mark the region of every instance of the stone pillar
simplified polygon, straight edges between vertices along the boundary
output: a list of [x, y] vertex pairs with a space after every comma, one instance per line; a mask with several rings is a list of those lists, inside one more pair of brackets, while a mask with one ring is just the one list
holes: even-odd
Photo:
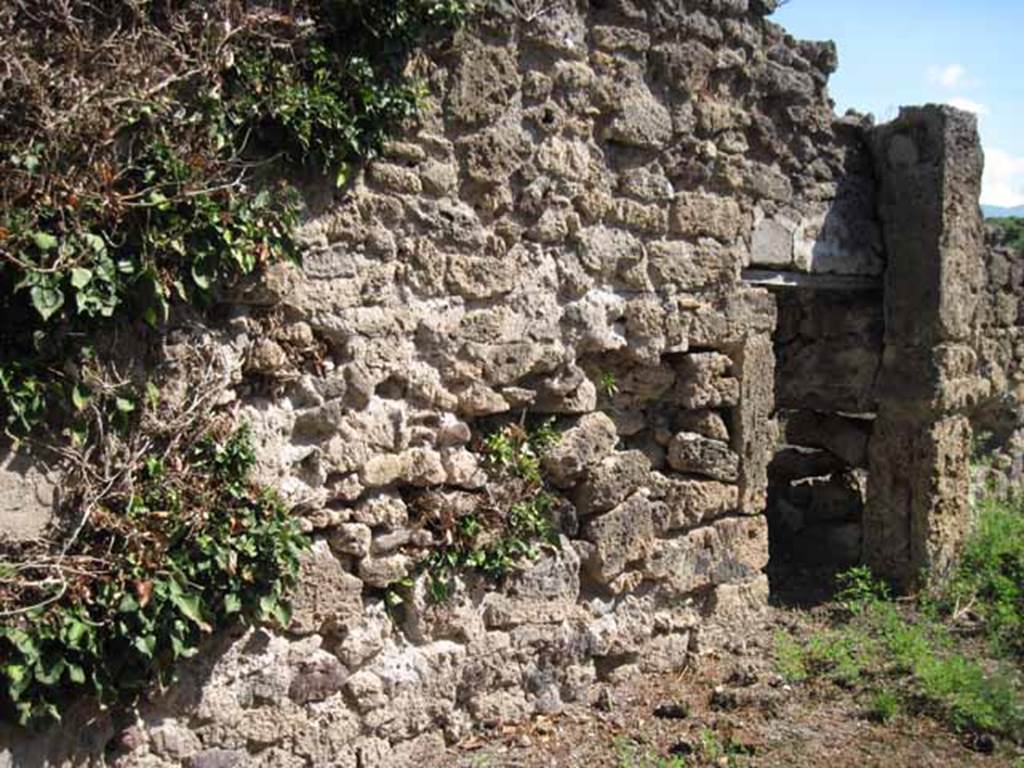
[[971, 429], [964, 412], [977, 399], [984, 384], [975, 376], [976, 358], [972, 342], [973, 323], [984, 280], [983, 231], [979, 202], [983, 160], [974, 116], [949, 107], [929, 106], [902, 110], [898, 119], [876, 129], [872, 140], [879, 186], [879, 215], [883, 225], [888, 260], [885, 278], [885, 348], [877, 387], [878, 415], [870, 446], [870, 476], [864, 534], [864, 562], [902, 588], [913, 588], [923, 574], [940, 575], [948, 568], [969, 525], [969, 465]]

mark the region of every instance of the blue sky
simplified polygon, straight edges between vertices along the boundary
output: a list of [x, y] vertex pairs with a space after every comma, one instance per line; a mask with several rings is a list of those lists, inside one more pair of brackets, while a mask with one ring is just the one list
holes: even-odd
[[987, 160], [982, 202], [993, 206], [1024, 206], [1024, 0], [789, 0], [772, 18], [799, 39], [835, 39], [839, 49], [840, 70], [832, 76], [830, 89], [839, 114], [851, 107], [874, 114], [879, 121], [893, 118], [900, 105], [945, 102], [977, 112]]

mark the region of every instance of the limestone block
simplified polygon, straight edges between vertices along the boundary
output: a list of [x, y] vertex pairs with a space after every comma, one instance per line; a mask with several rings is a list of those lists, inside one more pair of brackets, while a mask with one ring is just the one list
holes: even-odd
[[213, 748], [203, 750], [194, 754], [189, 763], [189, 768], [241, 768], [248, 762], [248, 755], [243, 749], [231, 749]]
[[683, 431], [696, 433], [711, 439], [728, 442], [730, 438], [729, 430], [723, 418], [716, 411], [703, 409], [694, 411], [685, 411], [678, 414], [674, 421], [675, 431]]
[[466, 37], [463, 41], [446, 105], [452, 120], [471, 126], [491, 124], [508, 111], [519, 92], [520, 82], [517, 64], [513, 50], [485, 45], [471, 37]]
[[618, 441], [614, 423], [605, 413], [597, 412], [582, 417], [576, 426], [566, 431], [558, 442], [545, 455], [542, 460], [543, 469], [551, 481], [558, 487], [567, 488], [581, 480], [588, 466], [595, 463], [611, 453]]
[[644, 256], [644, 247], [640, 240], [634, 235], [624, 230], [598, 226], [581, 230], [577, 236], [579, 258], [581, 263], [590, 273], [607, 279], [618, 272], [620, 262], [636, 264], [642, 261]]
[[687, 530], [736, 512], [739, 506], [739, 488], [735, 485], [713, 481], [685, 479], [657, 474], [652, 479], [652, 496], [664, 501], [664, 516], [655, 521], [660, 535], [675, 530]]
[[0, 538], [15, 542], [25, 542], [35, 540], [43, 536], [53, 519], [58, 497], [58, 489], [55, 481], [41, 464], [25, 454], [14, 451], [0, 444]]
[[629, 199], [617, 199], [608, 214], [609, 220], [622, 226], [639, 232], [651, 235], [661, 235], [666, 233], [668, 229], [668, 211], [666, 206], [662, 204], [645, 204]]
[[655, 163], [655, 165], [629, 169], [620, 175], [619, 182], [621, 192], [637, 199], [650, 202], [670, 200], [674, 195], [674, 188], [661, 167]]
[[684, 241], [667, 240], [650, 243], [647, 249], [651, 280], [656, 287], [667, 287], [672, 286], [684, 291], [690, 291], [709, 286], [728, 284], [737, 278], [742, 261], [737, 251], [719, 246], [711, 241], [703, 241], [695, 245]]
[[573, 500], [581, 517], [597, 514], [610, 510], [619, 504], [647, 482], [650, 472], [650, 462], [644, 454], [638, 451], [616, 452], [592, 466], [585, 481], [577, 487]]
[[710, 237], [725, 241], [735, 240], [744, 224], [739, 206], [733, 199], [714, 195], [698, 193], [683, 193], [675, 201], [671, 209], [669, 221], [671, 232], [687, 237]]
[[418, 447], [409, 449], [399, 454], [380, 454], [369, 459], [363, 467], [361, 477], [363, 484], [371, 488], [388, 486], [400, 481], [408, 484], [422, 487], [443, 484], [448, 477], [439, 452], [429, 448]]
[[732, 361], [728, 356], [713, 352], [703, 352], [684, 355], [677, 368], [678, 376], [672, 400], [687, 409], [692, 410], [736, 405], [739, 399], [740, 382], [728, 374], [732, 366]]
[[725, 518], [708, 527], [697, 529], [680, 538], [656, 540], [645, 563], [644, 569], [649, 578], [659, 581], [673, 594], [686, 594], [701, 588], [756, 578], [768, 562], [768, 537], [767, 522], [763, 515], [737, 518]]
[[324, 651], [318, 651], [313, 656], [302, 661], [297, 666], [288, 693], [289, 697], [297, 703], [302, 704], [325, 700], [341, 690], [348, 676], [348, 672], [336, 657]]
[[458, 402], [458, 414], [468, 418], [484, 416], [507, 412], [510, 407], [508, 402], [495, 390], [480, 382], [474, 382], [456, 391]]
[[650, 36], [644, 31], [630, 27], [610, 26], [594, 26], [591, 31], [593, 45], [598, 49], [610, 52], [627, 51], [637, 53], [645, 51], [650, 47]]
[[414, 195], [422, 192], [422, 181], [415, 170], [391, 163], [376, 161], [369, 164], [369, 177], [376, 186], [385, 191]]
[[473, 135], [459, 141], [457, 147], [464, 158], [466, 174], [474, 181], [489, 184], [511, 177], [524, 163], [531, 153], [529, 141], [519, 128], [515, 127], [498, 126]]
[[794, 236], [795, 224], [789, 221], [766, 218], [756, 225], [753, 234], [750, 262], [752, 266], [759, 266], [779, 268], [791, 268], [794, 263]]
[[372, 527], [382, 527], [393, 529], [404, 526], [409, 522], [408, 510], [403, 500], [397, 494], [384, 492], [374, 494], [358, 504], [351, 513], [353, 521]]
[[627, 565], [645, 556], [652, 545], [655, 533], [655, 515], [662, 515], [660, 502], [653, 501], [643, 492], [635, 494], [609, 512], [590, 519], [585, 523], [582, 532], [585, 539], [593, 543], [594, 547], [585, 564], [588, 575], [598, 583], [607, 584], [621, 574]]
[[353, 706], [361, 713], [365, 713], [383, 706], [387, 703], [387, 697], [384, 691], [384, 684], [377, 675], [368, 670], [360, 670], [348, 677], [344, 684], [344, 689], [346, 694], [352, 702]]
[[347, 572], [331, 552], [327, 541], [315, 541], [310, 550], [302, 555], [299, 574], [296, 585], [290, 597], [293, 614], [289, 631], [299, 634], [321, 632], [336, 624], [342, 623], [362, 613], [362, 581]]
[[524, 254], [521, 249], [513, 248], [505, 256], [457, 254], [450, 256], [446, 281], [449, 288], [457, 294], [474, 299], [482, 299], [509, 293], [518, 283], [520, 278], [521, 261]]
[[720, 481], [733, 482], [739, 478], [739, 456], [730, 449], [727, 443], [709, 439], [696, 433], [680, 432], [673, 438], [668, 447], [668, 462], [673, 469], [682, 473], [703, 475]]
[[369, 552], [372, 535], [370, 528], [362, 523], [342, 523], [331, 530], [329, 539], [331, 548], [335, 553], [361, 558], [366, 556]]
[[358, 571], [360, 579], [368, 585], [378, 588], [385, 588], [405, 578], [409, 573], [413, 564], [409, 557], [400, 553], [376, 557], [366, 557], [359, 562]]
[[533, 600], [564, 601], [573, 604], [578, 600], [580, 588], [579, 579], [579, 559], [569, 540], [562, 535], [555, 549], [545, 551], [539, 559], [510, 575], [506, 584], [508, 594], [520, 599]]

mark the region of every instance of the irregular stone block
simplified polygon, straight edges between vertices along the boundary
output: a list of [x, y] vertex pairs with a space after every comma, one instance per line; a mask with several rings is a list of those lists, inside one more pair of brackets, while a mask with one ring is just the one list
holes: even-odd
[[704, 475], [713, 479], [734, 483], [739, 477], [739, 457], [726, 443], [710, 439], [695, 433], [681, 432], [674, 437], [668, 447], [668, 462], [673, 469], [683, 473]]
[[728, 442], [730, 437], [729, 430], [721, 416], [717, 412], [710, 410], [700, 410], [683, 412], [677, 415], [674, 421], [674, 425], [677, 431], [693, 432], [715, 440]]
[[331, 531], [329, 541], [333, 551], [340, 554], [349, 555], [359, 558], [365, 557], [369, 552], [372, 535], [370, 528], [364, 524], [356, 523], [344, 523], [339, 525]]
[[319, 633], [334, 625], [342, 623], [362, 613], [362, 582], [346, 571], [331, 552], [326, 541], [315, 541], [310, 550], [302, 555], [297, 583], [290, 596], [293, 614], [289, 631], [299, 634]]
[[0, 465], [0, 539], [17, 542], [36, 540], [44, 534], [51, 523], [57, 498], [57, 487], [55, 481], [28, 456], [11, 450], [0, 443], [0, 456], [7, 453]]
[[408, 510], [406, 504], [397, 494], [385, 492], [370, 497], [359, 503], [352, 512], [352, 520], [372, 527], [381, 526], [390, 529], [395, 529], [406, 525], [409, 521]]
[[671, 116], [665, 105], [655, 99], [649, 90], [641, 82], [631, 86], [622, 98], [618, 112], [609, 125], [605, 136], [607, 140], [641, 148], [660, 149], [671, 139], [673, 133]]
[[341, 690], [348, 676], [348, 672], [337, 658], [325, 652], [319, 652], [312, 658], [300, 662], [291, 683], [288, 694], [291, 699], [299, 704], [325, 700]]
[[794, 232], [795, 226], [790, 222], [785, 222], [773, 219], [763, 219], [754, 230], [750, 261], [751, 265], [784, 268], [792, 266], [794, 258]]
[[687, 480], [658, 474], [654, 476], [652, 496], [664, 501], [664, 516], [655, 520], [659, 534], [664, 534], [670, 531], [690, 529], [736, 512], [739, 507], [739, 490], [737, 486], [713, 481]]
[[581, 518], [610, 510], [631, 495], [648, 481], [650, 470], [650, 462], [644, 454], [638, 451], [628, 451], [613, 454], [591, 467], [586, 480], [577, 489], [573, 500]]
[[587, 467], [608, 455], [619, 441], [614, 424], [608, 416], [600, 412], [595, 412], [582, 417], [576, 426], [564, 432], [558, 443], [551, 447], [542, 459], [542, 467], [552, 483], [561, 488], [568, 488], [582, 479]]
[[644, 565], [644, 572], [649, 579], [660, 581], [672, 594], [683, 595], [701, 588], [756, 578], [768, 563], [768, 532], [766, 519], [762, 516], [723, 519], [708, 527], [695, 530], [680, 538], [655, 541]]
[[599, 583], [607, 584], [624, 571], [627, 565], [644, 557], [652, 545], [655, 533], [655, 516], [663, 514], [660, 502], [652, 502], [644, 493], [637, 493], [609, 512], [589, 520], [584, 524], [582, 536], [595, 545], [584, 565], [590, 577]]
[[688, 237], [711, 237], [724, 241], [734, 240], [740, 232], [744, 224], [738, 204], [729, 198], [699, 193], [684, 193], [676, 199], [671, 209], [669, 221], [672, 232]]
[[359, 562], [358, 573], [363, 582], [373, 587], [380, 588], [385, 588], [405, 578], [409, 573], [413, 563], [405, 554], [394, 554], [380, 557], [367, 557]]
[[736, 405], [739, 399], [739, 380], [728, 375], [733, 363], [729, 357], [715, 352], [685, 354], [678, 366], [677, 384], [672, 398], [685, 409], [692, 410]]

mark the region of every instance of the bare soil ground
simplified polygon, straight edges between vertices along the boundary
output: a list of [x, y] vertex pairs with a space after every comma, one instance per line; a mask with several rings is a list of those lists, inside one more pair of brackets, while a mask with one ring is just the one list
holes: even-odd
[[887, 724], [873, 723], [867, 712], [868, 691], [855, 688], [845, 689], [823, 679], [789, 686], [776, 671], [773, 650], [780, 629], [804, 637], [826, 625], [827, 610], [775, 606], [735, 627], [689, 668], [677, 673], [645, 676], [599, 686], [590, 701], [574, 704], [557, 716], [541, 717], [523, 725], [473, 736], [439, 756], [436, 766], [469, 768], [536, 768], [585, 766], [589, 768], [678, 768], [707, 765], [734, 768], [825, 766], [829, 768], [936, 767], [972, 766], [1024, 768], [1024, 751], [1018, 745], [960, 734], [926, 716], [903, 714]]

